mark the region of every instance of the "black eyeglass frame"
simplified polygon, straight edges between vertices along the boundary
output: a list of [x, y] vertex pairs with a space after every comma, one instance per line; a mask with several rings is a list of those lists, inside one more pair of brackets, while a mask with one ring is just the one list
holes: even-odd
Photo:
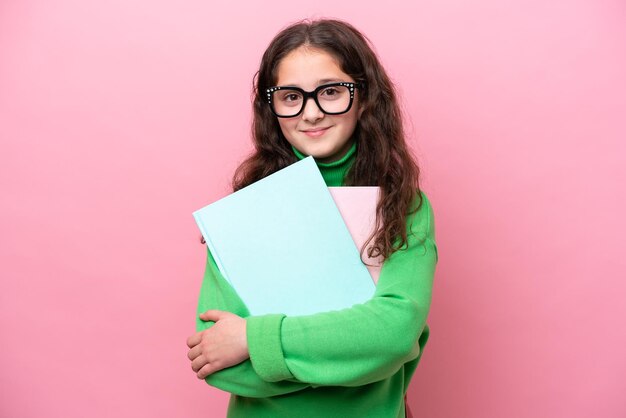
[[[309, 98], [313, 98], [313, 99], [318, 107], [324, 114], [331, 115], [338, 115], [346, 113], [351, 109], [354, 98], [354, 89], [361, 89], [365, 86], [363, 82], [335, 82], [318, 86], [314, 91], [306, 91], [298, 87], [292, 86], [274, 86], [266, 89], [266, 100], [272, 112], [276, 117], [287, 118], [295, 117], [301, 114], [303, 111]], [[320, 104], [318, 100], [317, 95], [322, 89], [340, 86], [348, 87], [350, 94], [350, 100], [346, 110], [339, 112], [326, 112]], [[272, 100], [272, 94], [279, 90], [293, 90], [302, 94], [303, 98], [302, 106], [296, 114], [287, 116], [278, 114], [275, 110]]]

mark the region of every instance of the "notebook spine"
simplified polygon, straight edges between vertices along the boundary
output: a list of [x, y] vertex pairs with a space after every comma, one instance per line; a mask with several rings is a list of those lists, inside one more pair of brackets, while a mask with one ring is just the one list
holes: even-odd
[[232, 285], [229, 278], [228, 274], [223, 264], [220, 259], [217, 249], [210, 238], [210, 235], [206, 226], [202, 220], [201, 216], [196, 213], [192, 213], [199, 227], [211, 254], [216, 264], [224, 278]]

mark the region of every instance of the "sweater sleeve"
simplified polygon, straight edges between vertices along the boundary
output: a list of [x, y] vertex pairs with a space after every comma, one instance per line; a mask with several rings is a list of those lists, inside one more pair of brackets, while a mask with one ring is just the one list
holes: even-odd
[[323, 385], [358, 386], [385, 379], [398, 371], [405, 363], [420, 357], [420, 337], [428, 333], [426, 321], [431, 301], [433, 278], [438, 257], [434, 234], [434, 220], [431, 205], [425, 195], [421, 193], [422, 203], [419, 210], [407, 218], [408, 245], [392, 254], [383, 264], [374, 296], [369, 300], [346, 309], [303, 316], [266, 315], [247, 317], [247, 334], [251, 363], [260, 378], [269, 382], [294, 381], [305, 382], [314, 387]]
[[[284, 380], [279, 382], [271, 382], [261, 379], [252, 366], [249, 359], [239, 364], [219, 371], [208, 376], [205, 380], [209, 385], [234, 394], [247, 397], [270, 397], [298, 391], [310, 386], [308, 384]], [[213, 309], [228, 311], [243, 317], [249, 316], [248, 310], [243, 302], [220, 272], [211, 254], [207, 249], [206, 267], [200, 292], [196, 318], [196, 330], [201, 331], [209, 328], [215, 323], [210, 321], [206, 322], [199, 319], [198, 315], [206, 310]]]

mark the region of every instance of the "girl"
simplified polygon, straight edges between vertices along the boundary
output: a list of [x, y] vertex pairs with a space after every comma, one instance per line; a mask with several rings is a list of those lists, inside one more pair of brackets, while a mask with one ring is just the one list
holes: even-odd
[[365, 37], [351, 25], [341, 21], [324, 19], [297, 23], [283, 30], [274, 38], [265, 52], [255, 79], [253, 133], [255, 152], [234, 172], [233, 189], [238, 190], [307, 156], [313, 156], [328, 186], [380, 186], [376, 228], [369, 242], [368, 255], [384, 260], [374, 296], [366, 302], [343, 310], [293, 317], [278, 314], [250, 316], [244, 304], [220, 273], [209, 251], [198, 307], [197, 333], [188, 338], [189, 358], [198, 378], [231, 394], [228, 417], [300, 417], [377, 417], [386, 418], [405, 417], [405, 394], [429, 335], [426, 323], [437, 256], [431, 204], [419, 188], [419, 170], [407, 149], [400, 112], [393, 86]]

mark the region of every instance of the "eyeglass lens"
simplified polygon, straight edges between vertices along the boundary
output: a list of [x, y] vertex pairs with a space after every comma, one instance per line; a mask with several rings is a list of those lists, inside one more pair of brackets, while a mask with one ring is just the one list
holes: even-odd
[[[346, 111], [350, 105], [350, 89], [346, 86], [330, 86], [317, 92], [317, 100], [323, 112], [328, 113], [341, 113]], [[304, 105], [304, 98], [300, 91], [283, 88], [273, 92], [272, 102], [275, 112], [282, 116], [294, 116], [300, 112]]]

